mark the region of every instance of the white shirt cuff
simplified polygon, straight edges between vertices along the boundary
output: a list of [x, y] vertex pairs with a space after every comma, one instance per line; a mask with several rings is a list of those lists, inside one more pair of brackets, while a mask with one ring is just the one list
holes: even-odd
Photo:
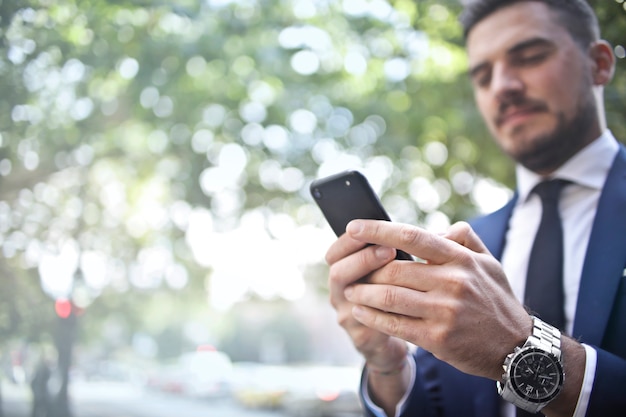
[[590, 397], [594, 382], [597, 363], [597, 352], [591, 347], [583, 343], [586, 353], [585, 372], [584, 374], [581, 392], [579, 396], [576, 408], [573, 417], [585, 417], [589, 403]]
[[[408, 397], [412, 390], [416, 377], [416, 364], [413, 356], [410, 354], [406, 356], [410, 372], [410, 381], [406, 391], [403, 396], [397, 404], [394, 417], [399, 417], [405, 409]], [[361, 382], [361, 391], [365, 407], [371, 411], [376, 417], [388, 417], [384, 411], [384, 410], [374, 403], [369, 394], [368, 388], [368, 372], [366, 367]]]

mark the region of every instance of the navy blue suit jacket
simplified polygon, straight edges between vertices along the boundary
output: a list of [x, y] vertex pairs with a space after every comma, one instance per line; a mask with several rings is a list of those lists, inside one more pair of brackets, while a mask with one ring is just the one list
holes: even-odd
[[[621, 146], [603, 189], [584, 262], [574, 324], [573, 337], [595, 348], [598, 353], [596, 374], [587, 414], [588, 417], [626, 416], [626, 148]], [[419, 349], [415, 355], [417, 366], [416, 382], [402, 417], [430, 416], [435, 417], [499, 417], [500, 401], [494, 381], [465, 374], [437, 359], [427, 351]], [[495, 257], [500, 259], [503, 250], [508, 223], [516, 198], [496, 212], [471, 222], [472, 226], [477, 232]]]

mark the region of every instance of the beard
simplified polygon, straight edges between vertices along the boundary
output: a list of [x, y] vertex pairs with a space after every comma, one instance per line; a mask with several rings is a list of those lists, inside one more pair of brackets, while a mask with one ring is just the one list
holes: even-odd
[[596, 106], [592, 93], [580, 101], [574, 116], [569, 121], [563, 112], [557, 113], [557, 125], [554, 130], [538, 136], [529, 141], [529, 146], [519, 150], [510, 156], [523, 166], [536, 173], [549, 173], [555, 171], [574, 155], [596, 138], [589, 137], [596, 122], [597, 114]]

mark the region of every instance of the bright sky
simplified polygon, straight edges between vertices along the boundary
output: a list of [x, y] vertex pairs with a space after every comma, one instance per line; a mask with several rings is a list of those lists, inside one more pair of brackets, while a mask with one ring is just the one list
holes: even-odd
[[280, 223], [281, 239], [275, 239], [268, 233], [265, 216], [259, 210], [245, 214], [238, 229], [228, 232], [215, 232], [211, 213], [205, 209], [196, 209], [190, 215], [186, 238], [197, 262], [201, 265], [211, 269], [208, 291], [210, 304], [218, 310], [226, 310], [235, 303], [244, 299], [251, 292], [268, 299], [279, 297], [289, 300], [296, 300], [302, 297], [306, 289], [303, 274], [306, 265], [321, 261], [326, 249], [332, 240], [332, 236], [329, 231], [309, 226], [296, 226], [292, 219], [278, 214], [273, 221]]

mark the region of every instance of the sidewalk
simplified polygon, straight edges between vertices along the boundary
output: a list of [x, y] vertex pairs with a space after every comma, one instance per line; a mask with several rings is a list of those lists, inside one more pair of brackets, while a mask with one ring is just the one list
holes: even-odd
[[4, 417], [30, 417], [32, 396], [29, 385], [16, 385], [3, 380], [1, 388], [2, 400], [2, 409]]

